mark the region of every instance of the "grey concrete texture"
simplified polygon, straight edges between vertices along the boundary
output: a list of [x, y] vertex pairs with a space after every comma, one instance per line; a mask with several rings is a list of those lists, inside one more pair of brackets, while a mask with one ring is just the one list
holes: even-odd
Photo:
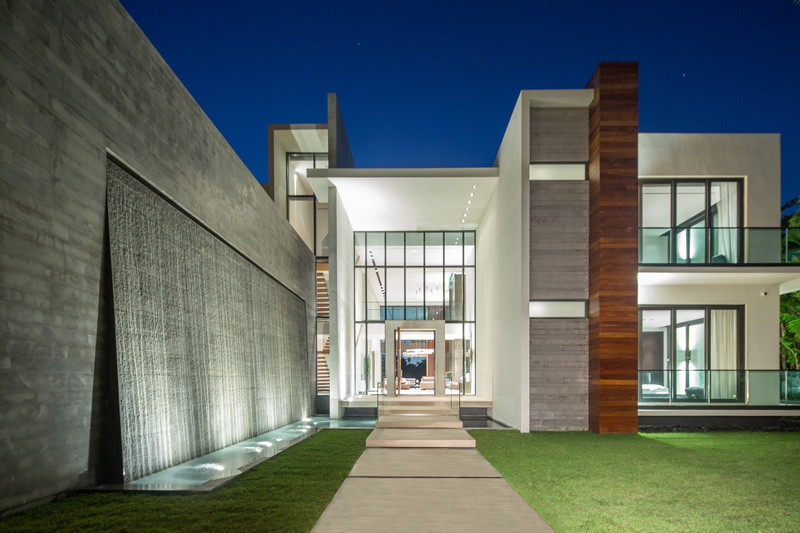
[[529, 283], [531, 300], [557, 300], [588, 299], [588, 254], [589, 222], [588, 181], [531, 181], [530, 186], [530, 258]]
[[0, 511], [97, 481], [97, 462], [106, 449], [102, 435], [107, 425], [105, 383], [111, 373], [107, 356], [112, 349], [103, 271], [107, 156], [110, 151], [149, 182], [301, 297], [306, 303], [308, 358], [313, 362], [314, 258], [238, 157], [118, 2], [111, 0], [77, 0], [69, 2], [38, 0], [9, 0], [0, 4], [0, 337], [0, 471]]
[[583, 162], [589, 160], [589, 147], [588, 143], [589, 135], [588, 108], [548, 108], [532, 107], [530, 115], [530, 146], [531, 162]]
[[588, 319], [530, 319], [530, 416], [531, 430], [561, 431], [588, 430]]
[[311, 375], [304, 339], [306, 327], [303, 301], [119, 167], [109, 161], [108, 210], [116, 340], [124, 482], [128, 482], [288, 424], [311, 414], [311, 398], [305, 387]]

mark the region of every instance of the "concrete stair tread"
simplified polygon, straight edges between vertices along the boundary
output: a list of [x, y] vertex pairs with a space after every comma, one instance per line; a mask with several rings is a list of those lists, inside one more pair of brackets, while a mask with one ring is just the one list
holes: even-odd
[[375, 424], [375, 428], [462, 428], [463, 425], [457, 414], [432, 414], [407, 413], [403, 414], [381, 414]]
[[475, 440], [463, 429], [456, 429], [452, 428], [442, 429], [396, 428], [376, 428], [367, 439], [366, 444], [367, 448], [391, 448], [395, 447], [402, 448], [475, 448]]

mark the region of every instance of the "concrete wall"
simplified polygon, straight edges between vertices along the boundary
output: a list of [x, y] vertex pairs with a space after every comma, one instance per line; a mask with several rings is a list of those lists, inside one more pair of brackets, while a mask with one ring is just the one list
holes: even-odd
[[340, 418], [343, 414], [340, 400], [352, 393], [354, 374], [353, 362], [354, 339], [354, 233], [342, 200], [335, 187], [330, 187], [328, 197], [329, 226], [332, 230], [329, 237], [329, 246], [330, 336], [330, 414], [331, 418]]
[[530, 422], [531, 430], [568, 431], [588, 429], [588, 319], [530, 319]]
[[[110, 150], [166, 196], [197, 218], [305, 301], [307, 324], [314, 324], [314, 258], [260, 186], [118, 2], [102, 0], [59, 2], [13, 0], [0, 4], [0, 220], [0, 324], [3, 341], [0, 350], [0, 448], [0, 509], [7, 509], [102, 479], [109, 421], [107, 415], [109, 358], [114, 341], [104, 335], [109, 314], [103, 258], [107, 154]], [[308, 358], [313, 362], [313, 329], [307, 331]]]
[[530, 121], [530, 162], [584, 162], [589, 160], [589, 149], [588, 140], [589, 136], [588, 107], [572, 107], [554, 108], [532, 107]]
[[639, 135], [639, 177], [744, 177], [745, 211], [743, 225], [753, 227], [776, 227], [780, 226], [781, 186], [780, 161], [780, 136], [776, 134], [665, 134], [649, 133]]
[[112, 273], [124, 481], [131, 481], [288, 424], [311, 414], [311, 396], [306, 386], [311, 380], [311, 367], [307, 356], [305, 306], [301, 299], [115, 164], [109, 162], [108, 204], [109, 234]]
[[[530, 244], [529, 257], [530, 300], [588, 300], [588, 291], [589, 181], [531, 181], [530, 186]], [[529, 355], [530, 359], [530, 421], [532, 430], [588, 430], [588, 319], [530, 319]]]
[[[498, 153], [499, 179], [477, 231], [477, 268], [476, 290], [477, 330], [476, 335], [478, 362], [477, 395], [493, 399], [493, 417], [526, 433], [529, 429], [529, 333], [527, 325], [528, 305], [529, 187], [528, 167], [529, 161], [529, 103], [525, 93], [521, 93], [516, 104]], [[486, 390], [486, 371], [481, 362], [491, 362], [491, 390]]]
[[588, 196], [589, 192], [588, 181], [531, 181], [530, 186], [530, 248], [529, 252], [530, 268], [530, 300], [567, 300], [588, 298]]
[[354, 168], [355, 166], [344, 124], [337, 98], [335, 93], [328, 93], [328, 142], [329, 164], [329, 168]]

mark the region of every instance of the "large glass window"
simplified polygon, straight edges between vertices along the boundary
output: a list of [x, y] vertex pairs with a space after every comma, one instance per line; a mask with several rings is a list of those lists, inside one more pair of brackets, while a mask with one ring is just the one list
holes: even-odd
[[741, 262], [741, 180], [732, 178], [720, 179], [640, 180], [641, 227], [640, 232], [640, 262], [648, 264], [664, 264], [671, 263], [692, 264], [715, 263], [720, 264]]
[[660, 308], [640, 308], [639, 355], [640, 402], [679, 402], [742, 401], [743, 382], [740, 370], [742, 366], [741, 307], [700, 307]]
[[307, 170], [315, 168], [328, 168], [327, 153], [287, 153], [286, 158], [286, 171], [287, 211], [289, 221], [311, 250], [319, 257], [324, 257], [328, 256], [327, 241], [328, 232], [327, 221], [327, 204], [318, 204], [312, 188], [307, 177]]
[[[355, 385], [359, 393], [374, 393], [381, 384], [379, 375], [375, 373], [376, 355], [385, 353], [382, 325], [385, 320], [446, 320], [447, 354], [458, 354], [459, 361], [449, 371], [454, 375], [464, 374], [464, 393], [475, 394], [475, 353], [474, 349], [475, 317], [475, 232], [450, 231], [446, 232], [356, 232], [354, 236], [355, 330]], [[380, 338], [380, 346], [372, 342]]]

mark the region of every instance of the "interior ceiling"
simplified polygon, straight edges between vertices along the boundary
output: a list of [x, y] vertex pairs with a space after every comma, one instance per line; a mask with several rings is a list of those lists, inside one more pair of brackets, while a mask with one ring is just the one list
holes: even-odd
[[475, 229], [480, 222], [497, 181], [496, 169], [480, 169], [484, 175], [476, 176], [476, 172], [465, 172], [463, 176], [457, 174], [458, 169], [431, 169], [427, 176], [421, 169], [413, 169], [413, 174], [403, 176], [400, 170], [391, 176], [379, 176], [381, 169], [376, 170], [378, 177], [372, 176], [313, 178], [315, 171], [309, 171], [310, 180], [319, 199], [323, 188], [327, 199], [327, 186], [334, 185], [337, 189], [354, 230], [359, 231], [468, 230]]

